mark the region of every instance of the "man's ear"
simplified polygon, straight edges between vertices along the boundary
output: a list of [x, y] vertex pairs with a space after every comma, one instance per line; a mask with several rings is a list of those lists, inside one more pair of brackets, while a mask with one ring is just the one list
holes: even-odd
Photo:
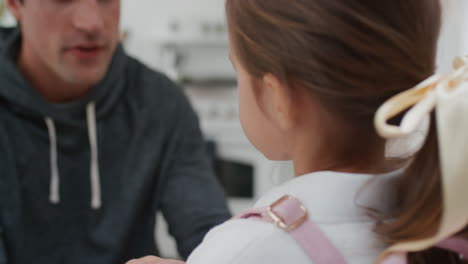
[[269, 113], [269, 117], [275, 124], [279, 128], [283, 131], [286, 131], [291, 129], [295, 126], [296, 122], [295, 114], [297, 109], [294, 108], [294, 97], [293, 92], [288, 85], [283, 82], [274, 75], [272, 74], [265, 74], [262, 80], [263, 93], [267, 99], [264, 102]]
[[22, 21], [21, 20], [21, 14], [22, 14], [21, 10], [22, 9], [24, 4], [23, 1], [17, 0], [4, 0], [6, 1], [6, 5], [11, 14], [15, 17], [18, 22]]

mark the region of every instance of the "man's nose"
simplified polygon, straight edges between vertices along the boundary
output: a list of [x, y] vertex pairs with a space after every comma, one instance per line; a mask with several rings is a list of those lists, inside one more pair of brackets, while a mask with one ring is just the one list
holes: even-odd
[[95, 35], [103, 29], [104, 25], [104, 19], [100, 11], [100, 7], [97, 2], [99, 0], [81, 0], [77, 2], [77, 7], [74, 13], [72, 18], [74, 27], [80, 31], [88, 34]]

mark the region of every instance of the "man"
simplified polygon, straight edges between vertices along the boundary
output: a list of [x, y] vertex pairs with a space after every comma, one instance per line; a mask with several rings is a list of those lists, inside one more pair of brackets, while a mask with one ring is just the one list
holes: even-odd
[[6, 0], [8, 7], [19, 23], [19, 29], [0, 30], [0, 264], [59, 263], [63, 264], [122, 263], [133, 258], [157, 254], [154, 238], [155, 212], [161, 209], [169, 225], [170, 233], [175, 237], [181, 256], [187, 257], [209, 229], [229, 218], [222, 190], [213, 176], [206, 155], [196, 116], [180, 89], [164, 76], [150, 70], [125, 54], [119, 43], [120, 0]]

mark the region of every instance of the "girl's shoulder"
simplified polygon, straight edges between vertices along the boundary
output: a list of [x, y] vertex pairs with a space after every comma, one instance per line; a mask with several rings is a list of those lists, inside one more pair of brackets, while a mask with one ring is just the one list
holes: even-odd
[[[186, 264], [217, 264], [221, 263], [240, 264], [253, 264], [263, 263], [276, 264], [285, 263], [308, 264], [312, 263], [304, 251], [288, 233], [271, 223], [263, 222], [253, 219], [235, 219], [227, 222], [211, 230], [207, 235], [202, 243], [192, 254]], [[379, 240], [372, 231], [372, 222], [344, 222], [337, 224], [318, 224], [321, 230], [350, 263], [370, 264], [374, 262], [378, 255], [385, 249], [386, 245]]]
[[250, 219], [233, 219], [211, 230], [200, 245], [189, 257], [186, 264], [211, 264], [228, 263], [232, 264], [269, 263], [294, 263], [301, 264], [310, 263], [308, 257], [295, 245], [295, 241], [290, 238], [288, 234], [279, 229], [273, 224]]
[[[275, 188], [260, 198], [254, 207], [259, 208], [271, 205], [284, 195], [291, 195], [298, 199], [308, 210], [309, 220], [314, 222], [350, 263], [374, 263], [379, 253], [383, 251], [386, 246], [372, 231], [374, 223], [364, 209], [368, 206], [382, 209], [392, 203], [392, 182], [396, 174], [376, 175], [356, 174], [329, 172], [318, 172], [298, 177]], [[240, 263], [246, 264], [253, 263], [311, 263], [307, 256], [288, 233], [278, 228], [273, 224], [251, 219], [235, 219], [227, 222], [213, 229], [208, 233], [203, 242], [190, 257], [187, 263], [192, 264], [229, 263], [233, 264]]]
[[[357, 203], [356, 194], [373, 178], [368, 175], [352, 175], [338, 174], [331, 172], [323, 172], [303, 176], [281, 185], [264, 195], [256, 204], [255, 208], [269, 206], [282, 196], [287, 194], [296, 197], [305, 206], [309, 213], [309, 220], [314, 222], [328, 238], [340, 251], [350, 263], [373, 263], [378, 255], [386, 246], [372, 231], [374, 223]], [[248, 264], [253, 263], [311, 263], [307, 256], [288, 233], [278, 228], [273, 224], [252, 219], [235, 219], [227, 222], [215, 228], [208, 233], [203, 242], [190, 257], [187, 263], [192, 264], [229, 263], [233, 264], [238, 263]], [[373, 191], [380, 192], [379, 183], [375, 186], [371, 183]], [[366, 201], [374, 198], [372, 194], [368, 194], [364, 192]]]

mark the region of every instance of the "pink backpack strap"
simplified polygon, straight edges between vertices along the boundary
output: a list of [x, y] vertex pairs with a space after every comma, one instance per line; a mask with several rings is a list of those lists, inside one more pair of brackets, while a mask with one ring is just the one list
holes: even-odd
[[467, 259], [468, 257], [468, 240], [458, 237], [454, 236], [456, 237], [452, 237], [440, 242], [436, 245], [436, 247], [454, 252], [459, 254], [461, 259]]
[[[433, 246], [435, 247], [458, 253], [461, 259], [466, 259], [468, 256], [468, 240], [458, 237], [454, 236], [444, 240]], [[407, 264], [407, 252], [398, 252], [400, 253], [395, 253], [386, 258], [381, 264]]]
[[275, 223], [280, 228], [289, 233], [292, 237], [304, 251], [313, 262], [317, 264], [326, 264], [330, 263], [337, 264], [345, 264], [346, 262], [340, 251], [336, 248], [319, 228], [309, 219], [307, 210], [296, 198], [286, 195], [268, 207], [248, 210], [234, 218], [237, 219], [243, 219], [254, 218], [263, 221]]

